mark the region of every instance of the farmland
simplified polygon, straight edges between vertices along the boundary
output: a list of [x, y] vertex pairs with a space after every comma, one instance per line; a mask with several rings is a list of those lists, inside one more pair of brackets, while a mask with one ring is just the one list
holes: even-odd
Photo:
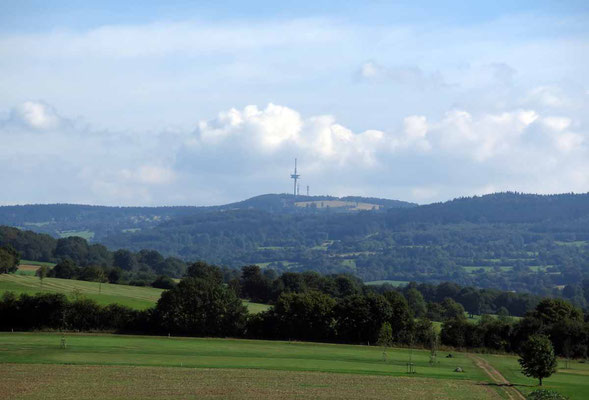
[[[100, 398], [133, 396], [139, 398], [148, 393], [152, 396], [166, 397], [169, 389], [175, 394], [198, 393], [205, 396], [252, 398], [263, 396], [288, 397], [321, 397], [356, 398], [361, 395], [368, 398], [396, 397], [463, 398], [500, 399], [494, 387], [478, 384], [490, 380], [465, 355], [457, 353], [450, 359], [441, 357], [432, 367], [429, 362], [429, 352], [403, 349], [388, 350], [386, 362], [382, 357], [382, 349], [377, 347], [291, 342], [218, 339], [172, 338], [112, 335], [67, 335], [67, 349], [60, 349], [60, 335], [48, 333], [0, 333], [0, 350], [3, 354], [4, 372], [0, 380], [0, 388], [5, 394], [9, 389], [17, 396], [26, 394], [27, 398], [54, 398], [59, 396], [62, 390], [66, 397], [73, 397], [81, 391]], [[414, 375], [406, 375], [406, 367], [410, 354], [418, 372]], [[91, 375], [95, 384], [91, 386], [83, 385]], [[462, 374], [453, 371], [459, 366], [465, 370]], [[226, 385], [228, 378], [233, 385]]]
[[[5, 292], [10, 291], [16, 294], [26, 293], [31, 295], [39, 292], [56, 293], [62, 293], [71, 298], [82, 296], [94, 300], [99, 304], [105, 305], [115, 303], [137, 309], [145, 309], [154, 306], [163, 291], [163, 289], [104, 283], [99, 287], [99, 283], [57, 278], [44, 278], [42, 286], [39, 278], [30, 275], [2, 274], [0, 278], [0, 295]], [[255, 313], [266, 310], [268, 306], [264, 304], [253, 303], [244, 301], [250, 312]]]
[[[559, 360], [559, 365], [558, 372], [544, 381], [544, 386], [555, 390], [570, 397], [572, 399], [585, 399], [589, 398], [589, 364], [576, 361], [571, 361], [566, 369], [564, 360]], [[483, 357], [497, 369], [502, 375], [519, 389], [523, 394], [528, 393], [536, 388], [537, 380], [526, 377], [521, 373], [517, 360], [517, 356], [484, 355]]]

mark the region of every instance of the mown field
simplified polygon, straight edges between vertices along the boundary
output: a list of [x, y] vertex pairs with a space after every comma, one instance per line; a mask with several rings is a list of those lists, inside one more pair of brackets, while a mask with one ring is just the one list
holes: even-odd
[[[499, 395], [487, 376], [464, 354], [455, 353], [453, 358], [440, 357], [434, 365], [430, 365], [429, 351], [397, 349], [387, 351], [387, 359], [383, 360], [382, 349], [377, 347], [271, 341], [107, 335], [67, 335], [65, 349], [60, 349], [61, 335], [49, 333], [0, 333], [0, 352], [2, 356], [3, 372], [0, 376], [0, 392], [28, 398], [72, 398], [77, 397], [115, 398], [218, 397], [260, 398], [264, 397], [285, 398], [367, 398], [500, 399]], [[410, 353], [417, 372], [413, 375], [406, 374]], [[455, 367], [462, 367], [465, 372], [454, 372]]]
[[[558, 372], [551, 377], [547, 378], [543, 381], [543, 386], [557, 391], [568, 396], [572, 399], [589, 399], [589, 364], [576, 361], [571, 361], [566, 369], [564, 360], [559, 360], [559, 365]], [[480, 355], [484, 358], [492, 365], [508, 380], [513, 384], [522, 392], [526, 394], [537, 388], [538, 380], [526, 377], [522, 374], [517, 360], [518, 356], [494, 355]]]
[[[99, 283], [55, 278], [44, 278], [42, 286], [39, 278], [33, 275], [0, 274], [0, 295], [10, 290], [16, 294], [26, 293], [33, 294], [41, 292], [62, 293], [71, 298], [82, 295], [87, 298], [93, 299], [98, 303], [104, 305], [116, 303], [137, 309], [145, 309], [154, 306], [164, 290], [150, 287], [142, 287], [104, 283], [99, 287]], [[255, 313], [265, 310], [270, 306], [244, 301], [250, 312]]]

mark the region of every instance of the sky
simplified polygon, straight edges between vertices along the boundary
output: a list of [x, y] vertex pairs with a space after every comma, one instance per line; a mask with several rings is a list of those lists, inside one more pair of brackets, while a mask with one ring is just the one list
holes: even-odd
[[302, 194], [309, 185], [311, 195], [354, 195], [399, 199], [422, 204], [501, 191], [540, 193], [589, 192], [589, 4], [585, 1], [496, 1], [492, 2], [436, 1], [198, 1], [24, 1], [0, 3], [0, 178], [3, 184], [0, 204], [76, 203], [106, 205], [208, 205], [228, 203], [261, 194], [291, 192], [294, 157], [298, 158]]

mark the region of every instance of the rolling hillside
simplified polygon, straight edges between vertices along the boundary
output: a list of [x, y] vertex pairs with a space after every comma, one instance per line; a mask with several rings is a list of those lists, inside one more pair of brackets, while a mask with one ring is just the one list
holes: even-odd
[[[71, 298], [81, 296], [95, 300], [99, 304], [105, 305], [115, 303], [138, 309], [145, 309], [154, 306], [163, 291], [162, 289], [103, 283], [99, 288], [99, 283], [67, 279], [45, 278], [42, 285], [38, 277], [30, 275], [6, 274], [0, 274], [0, 296], [4, 293], [10, 291], [16, 294], [26, 293], [31, 295], [41, 292], [62, 293]], [[262, 304], [243, 301], [250, 312], [254, 313], [265, 311], [269, 306]]]
[[[538, 195], [514, 193], [498, 193], [421, 206], [402, 204], [395, 208], [385, 208], [397, 203], [380, 202], [379, 210], [357, 211], [360, 204], [376, 205], [380, 199], [349, 198], [336, 200], [299, 197], [300, 207], [288, 206], [289, 195], [265, 195], [225, 206], [204, 208], [197, 212], [160, 219], [158, 223], [139, 228], [113, 229], [103, 234], [100, 242], [113, 251], [120, 248], [138, 252], [144, 249], [154, 249], [166, 257], [177, 257], [185, 261], [203, 260], [232, 268], [255, 264], [281, 272], [312, 270], [324, 273], [350, 273], [366, 281], [452, 281], [459, 284], [547, 294], [556, 288], [562, 289], [569, 285], [578, 285], [589, 276], [589, 194]], [[46, 237], [43, 253], [37, 259], [55, 262], [66, 244]], [[344, 205], [340, 211], [324, 206], [335, 202]], [[91, 251], [105, 253], [104, 249], [95, 244]], [[93, 262], [87, 257], [80, 259], [81, 266]], [[577, 290], [572, 286], [568, 292], [572, 300]], [[578, 295], [577, 304], [584, 307], [583, 301]], [[83, 224], [84, 218], [80, 217], [77, 223]]]
[[[41, 233], [46, 233], [56, 237], [78, 236], [99, 242], [108, 235], [120, 233], [134, 233], [154, 227], [165, 221], [198, 214], [232, 210], [258, 210], [273, 213], [287, 214], [292, 213], [320, 213], [326, 211], [347, 213], [367, 209], [407, 208], [416, 206], [416, 204], [395, 200], [373, 198], [353, 197], [338, 198], [329, 196], [298, 196], [296, 208], [291, 194], [265, 194], [242, 201], [224, 205], [203, 207], [189, 206], [157, 207], [114, 207], [66, 204], [32, 205], [0, 206], [0, 225], [12, 226]], [[321, 207], [305, 207], [300, 205], [304, 202], [323, 202], [332, 203], [328, 210]]]

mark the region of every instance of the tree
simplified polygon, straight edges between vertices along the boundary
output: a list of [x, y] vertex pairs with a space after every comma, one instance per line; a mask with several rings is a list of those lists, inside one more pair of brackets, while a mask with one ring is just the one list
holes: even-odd
[[158, 278], [150, 285], [155, 288], [166, 289], [171, 289], [176, 286], [176, 282], [171, 278], [167, 276], [158, 276]]
[[49, 271], [48, 276], [53, 277], [65, 279], [76, 279], [80, 272], [80, 268], [76, 266], [76, 264], [70, 259], [65, 259], [60, 262], [56, 265]]
[[247, 313], [247, 309], [233, 291], [220, 284], [211, 280], [188, 277], [184, 279], [174, 288], [164, 292], [158, 301], [155, 312], [161, 328], [173, 333], [201, 336], [238, 336], [242, 334]]
[[416, 318], [421, 318], [425, 316], [427, 312], [427, 306], [425, 301], [422, 295], [418, 290], [414, 288], [410, 288], [405, 294], [406, 299], [409, 306], [413, 313]]
[[99, 294], [101, 293], [101, 289], [102, 283], [104, 283], [108, 281], [107, 276], [104, 270], [105, 269], [100, 268], [97, 274], [97, 278], [96, 279], [99, 283]]
[[463, 306], [452, 299], [447, 297], [443, 300], [442, 305], [444, 309], [444, 319], [452, 319], [459, 318], [465, 319], [465, 311]]
[[223, 281], [223, 275], [218, 266], [210, 265], [203, 261], [197, 261], [189, 266], [187, 269], [186, 274], [187, 277], [202, 279], [210, 281], [216, 284], [221, 284]]
[[131, 252], [127, 250], [123, 249], [119, 249], [113, 253], [113, 266], [121, 268], [122, 270], [131, 271], [137, 267], [137, 261], [135, 255]]
[[0, 247], [0, 273], [11, 273], [17, 271], [20, 260], [20, 257], [18, 253], [12, 246], [8, 245], [9, 246]]
[[43, 265], [37, 269], [36, 274], [39, 277], [40, 281], [41, 288], [42, 290], [43, 281], [46, 276], [47, 276], [49, 269], [47, 266]]
[[383, 347], [385, 352], [387, 347], [391, 347], [393, 343], [392, 329], [390, 323], [388, 322], [384, 322], [381, 327], [379, 332], [377, 344]]
[[545, 335], [532, 335], [523, 345], [519, 354], [521, 358], [518, 361], [521, 367], [523, 374], [529, 377], [533, 377], [539, 379], [539, 384], [541, 387], [543, 378], [549, 377], [556, 371], [557, 363], [556, 356], [551, 342]]

